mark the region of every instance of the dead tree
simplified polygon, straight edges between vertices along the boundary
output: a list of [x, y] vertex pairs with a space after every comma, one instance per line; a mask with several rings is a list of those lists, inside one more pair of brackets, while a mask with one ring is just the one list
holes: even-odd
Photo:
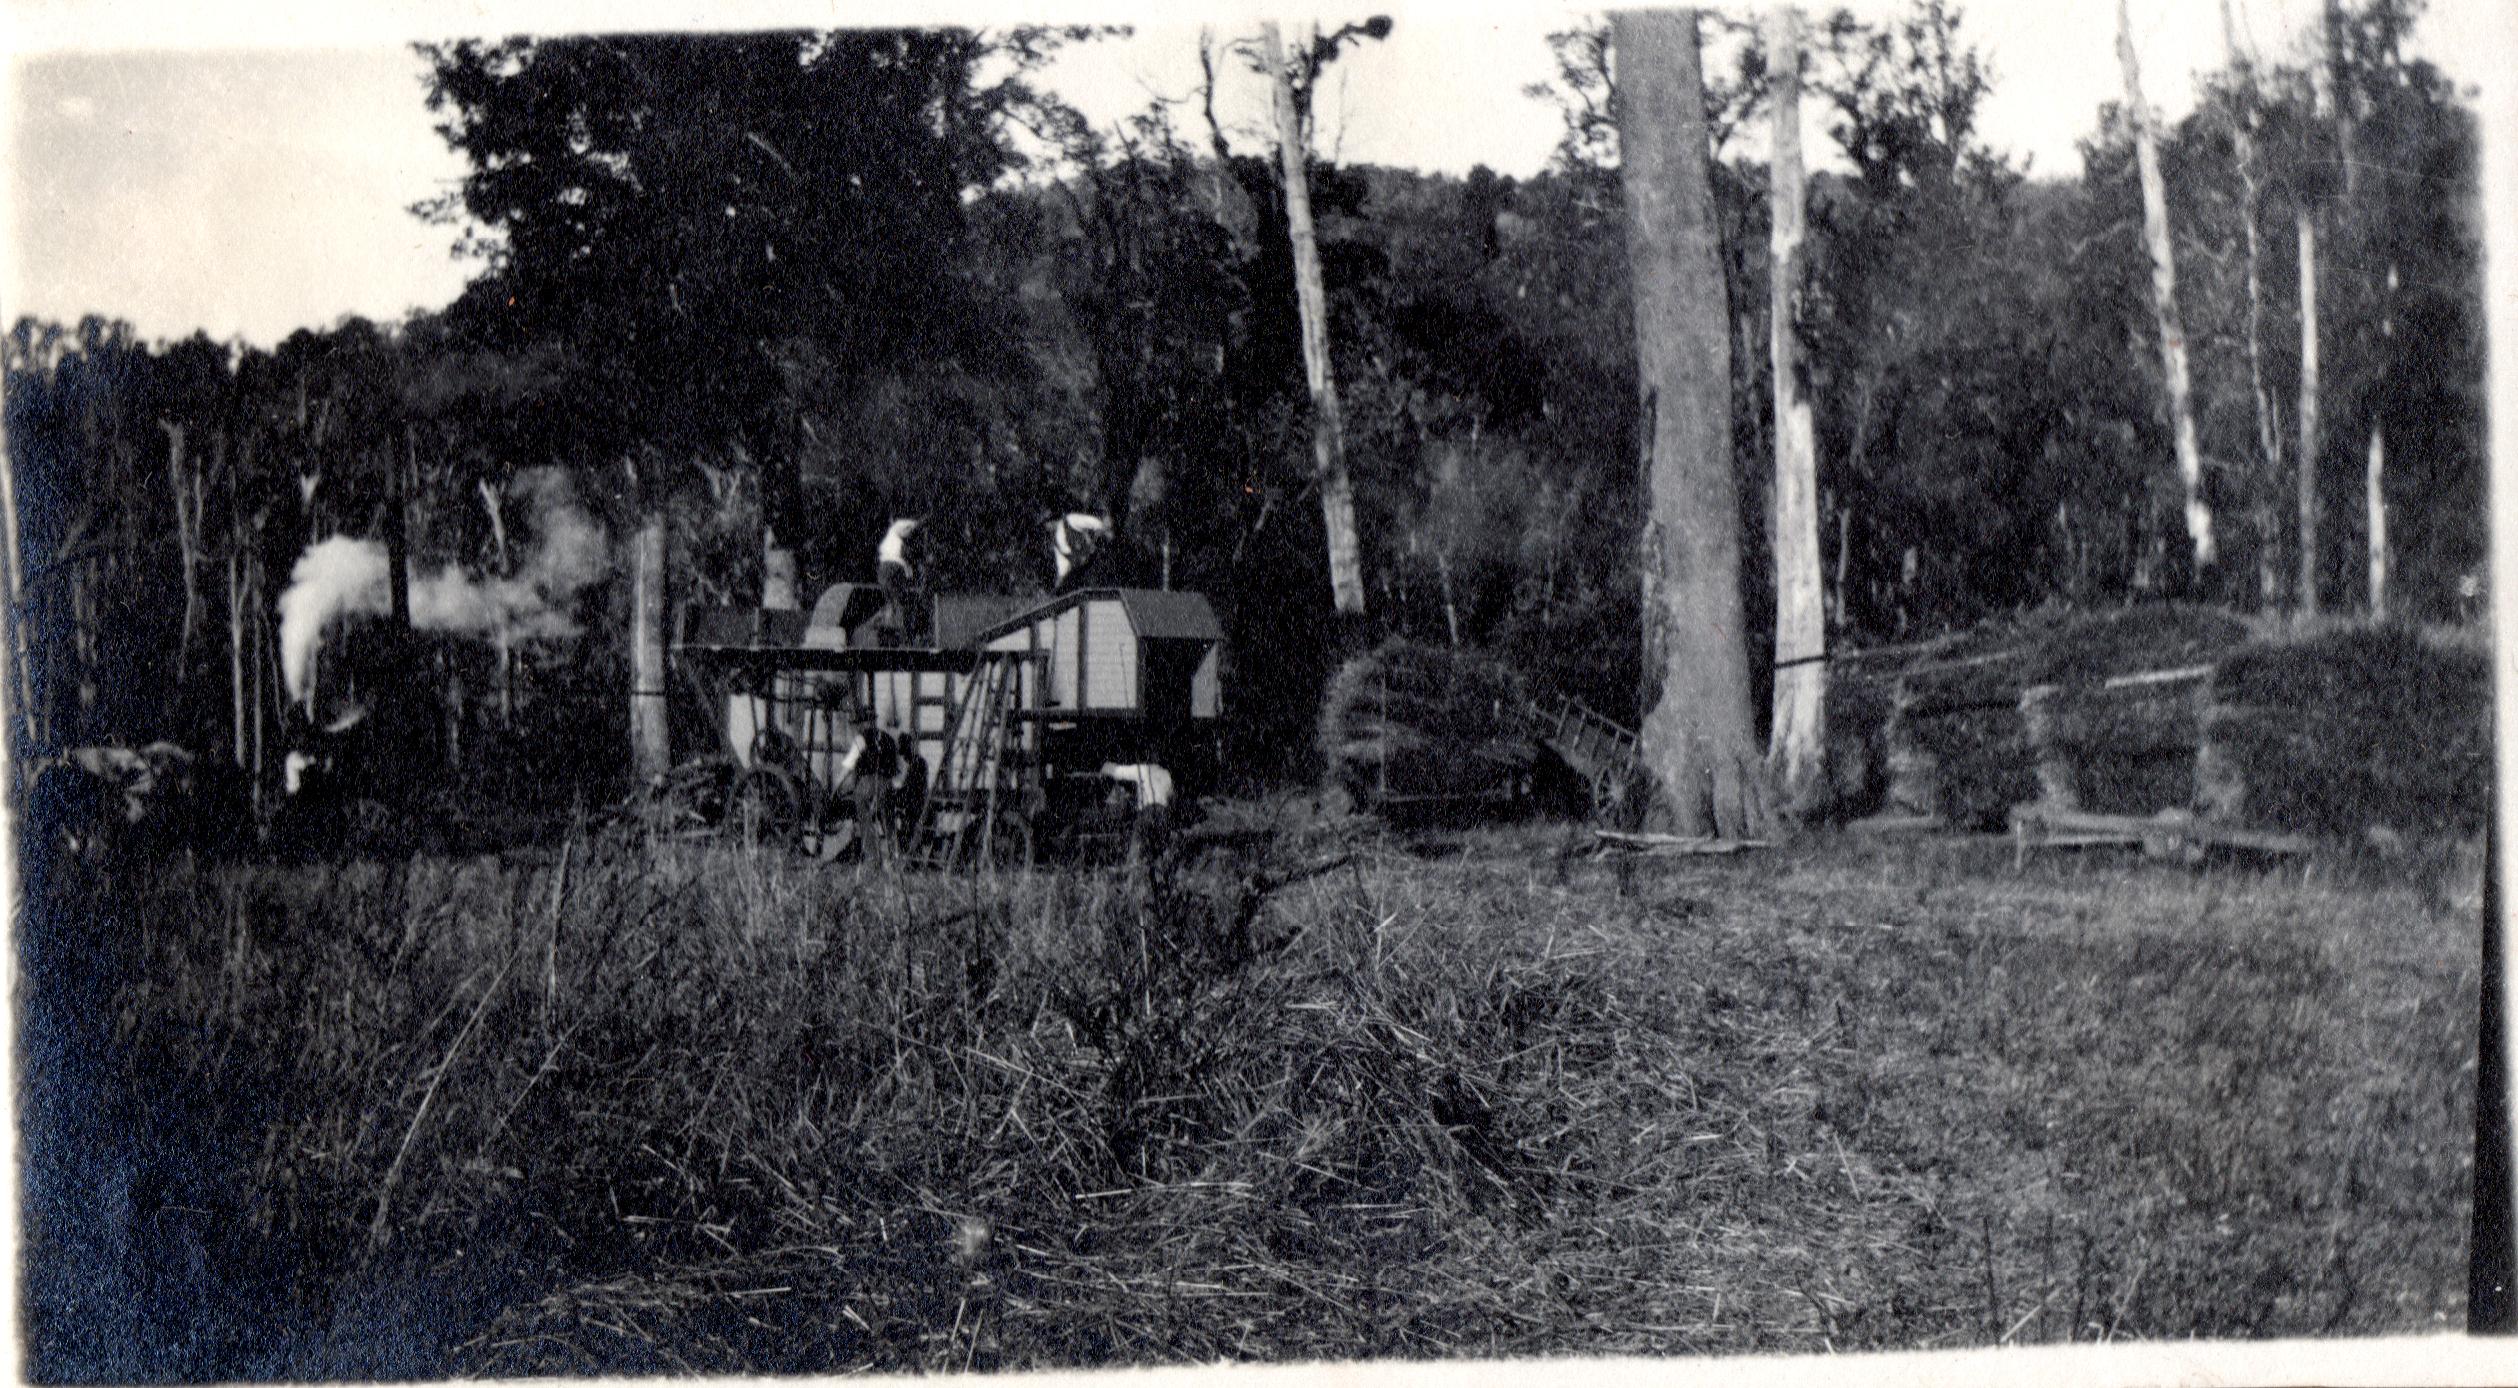
[[27, 628], [31, 614], [22, 557], [20, 523], [15, 484], [15, 456], [8, 448], [5, 422], [0, 420], [0, 542], [6, 545], [0, 556], [0, 610], [8, 625], [8, 704], [12, 713], [14, 746], [8, 760], [13, 774], [43, 742], [43, 722], [37, 710], [34, 664]]
[[[2371, 407], [2366, 465], [2368, 592], [2370, 616], [2380, 621], [2389, 617], [2390, 548], [2384, 488], [2385, 464], [2385, 391], [2377, 392]], [[2380, 314], [2380, 350], [2382, 357], [2393, 350], [2392, 300], [2400, 282], [2397, 267], [2391, 262], [2386, 267]]]
[[[2295, 213], [2299, 268], [2300, 372], [2299, 376], [2297, 474], [2299, 540], [2297, 612], [2313, 618], [2321, 609], [2319, 523], [2321, 511], [2318, 474], [2322, 455], [2320, 404], [2320, 327], [2318, 305], [2318, 243], [2321, 217], [2317, 189], [2312, 186], [2299, 193]], [[2332, 117], [2332, 93], [2325, 49], [2331, 34], [2321, 34], [2320, 50], [2310, 61], [2313, 127], [2322, 128]], [[2324, 20], [2333, 18], [2329, 7]]]
[[[501, 620], [493, 626], [496, 659], [499, 715], [502, 732], [513, 727], [513, 653], [508, 624]], [[488, 477], [481, 477], [477, 483], [491, 531], [496, 572], [504, 578], [512, 573], [501, 493]]]
[[197, 576], [202, 550], [202, 500], [199, 477], [187, 467], [187, 428], [180, 422], [160, 419], [157, 426], [167, 435], [169, 492], [176, 528], [184, 603], [174, 678], [179, 688], [187, 682], [196, 629], [200, 621], [201, 601]]
[[2247, 304], [2246, 339], [2250, 389], [2257, 440], [2259, 477], [2254, 515], [2258, 535], [2257, 596], [2260, 609], [2271, 610], [2280, 605], [2282, 583], [2279, 563], [2280, 523], [2277, 499], [2283, 464], [2282, 437], [2264, 364], [2262, 250], [2258, 220], [2261, 208], [2255, 140], [2262, 117], [2252, 57], [2241, 48], [2229, 0], [2222, 0], [2220, 9], [2227, 55], [2237, 80], [2233, 98], [2237, 107], [2232, 121], [2233, 161], [2240, 185], [2244, 246], [2244, 273]]
[[1337, 612], [1361, 617], [1365, 607], [1352, 484], [1345, 460], [1342, 415], [1330, 359], [1326, 299], [1308, 192], [1306, 137], [1277, 25], [1272, 22], [1262, 25], [1262, 53], [1271, 75], [1282, 160], [1285, 204], [1294, 265], [1307, 383], [1313, 410], [1315, 472], [1321, 493], [1331, 581]]
[[2153, 269], [2153, 301], [2161, 342], [2163, 370], [2193, 570], [2198, 581], [2216, 560], [2212, 513], [2204, 493], [2200, 451], [2194, 415], [2188, 354], [2177, 301], [2174, 256], [2155, 130], [2142, 94], [2137, 53], [2132, 36], [2128, 0], [2119, 0], [2119, 31], [2117, 43], [2144, 204], [2143, 230]]

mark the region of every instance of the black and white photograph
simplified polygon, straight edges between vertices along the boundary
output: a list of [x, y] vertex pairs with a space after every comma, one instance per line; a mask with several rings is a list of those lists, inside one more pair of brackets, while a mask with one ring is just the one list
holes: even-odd
[[2320, 1345], [2356, 1352], [2353, 1383], [2518, 1379], [2506, 1023], [2498, 880], [2494, 496], [2518, 525], [2518, 23], [2501, 0], [1734, 0], [1691, 8], [905, 6], [397, 3], [370, 13], [11, 0], [0, 573], [12, 1028], [14, 1373], [42, 1384], [997, 1373], [1395, 1363], [1421, 1373], [1837, 1363], [1971, 1350], [1976, 1372], [2111, 1381], [2107, 1352], [2290, 1346], [2275, 1370], [2215, 1358], [2212, 1381], [2316, 1381]]

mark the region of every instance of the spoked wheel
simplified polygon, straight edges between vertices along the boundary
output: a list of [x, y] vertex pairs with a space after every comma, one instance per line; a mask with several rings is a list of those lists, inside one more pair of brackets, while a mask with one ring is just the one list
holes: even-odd
[[802, 829], [801, 799], [793, 782], [783, 772], [759, 767], [740, 776], [730, 792], [725, 824], [730, 839], [745, 847], [792, 847], [797, 843]]

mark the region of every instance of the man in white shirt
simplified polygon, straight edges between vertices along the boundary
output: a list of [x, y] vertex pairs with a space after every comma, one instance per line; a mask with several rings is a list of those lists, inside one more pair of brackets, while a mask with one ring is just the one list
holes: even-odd
[[894, 519], [877, 549], [877, 578], [886, 598], [887, 608], [882, 625], [894, 633], [894, 644], [910, 644], [919, 633], [921, 604], [916, 571], [908, 554], [909, 540], [921, 523], [916, 518]]
[[1103, 763], [1099, 774], [1112, 785], [1111, 802], [1114, 808], [1121, 808], [1120, 801], [1133, 798], [1132, 816], [1127, 826], [1126, 842], [1132, 861], [1153, 852], [1166, 839], [1173, 824], [1175, 785], [1170, 771], [1156, 763]]
[[1133, 790], [1137, 809], [1142, 811], [1170, 807], [1176, 794], [1172, 774], [1161, 765], [1152, 763], [1105, 763], [1099, 768], [1101, 776], [1119, 786], [1124, 786]]
[[1052, 536], [1056, 575], [1053, 592], [1064, 592], [1069, 588], [1071, 579], [1092, 560], [1109, 537], [1111, 526], [1106, 517], [1090, 513], [1070, 512], [1052, 523]]
[[854, 807], [862, 862], [872, 865], [885, 861], [892, 836], [891, 795], [894, 783], [901, 775], [902, 747], [896, 734], [878, 728], [871, 709], [861, 709], [856, 720], [856, 738], [837, 767], [835, 781], [848, 787]]

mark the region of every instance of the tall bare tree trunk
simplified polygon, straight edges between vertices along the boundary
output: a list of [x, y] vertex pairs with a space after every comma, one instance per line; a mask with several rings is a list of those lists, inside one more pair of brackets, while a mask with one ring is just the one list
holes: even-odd
[[2119, 0], [2119, 31], [2117, 49], [2122, 69], [2144, 204], [2143, 230], [2153, 267], [2153, 293], [2187, 534], [2191, 545], [2193, 572], [2198, 583], [2216, 559], [2212, 514], [2204, 494], [2200, 452], [2192, 403], [2188, 354], [2177, 303], [2173, 247], [2154, 127], [2141, 88], [2137, 53], [2133, 42], [2128, 0]]
[[1825, 790], [1826, 690], [1824, 586], [1820, 551], [1812, 409], [1802, 389], [1797, 320], [1805, 223], [1805, 184], [1800, 142], [1799, 59], [1803, 19], [1798, 10], [1787, 6], [1772, 11], [1773, 135], [1771, 206], [1770, 332], [1775, 464], [1776, 667], [1768, 759], [1780, 809], [1797, 818], [1816, 812]]
[[[2385, 390], [2378, 391], [2372, 408], [2366, 469], [2367, 547], [2370, 615], [2375, 619], [2384, 621], [2389, 615], [2390, 546], [2384, 488], [2385, 460]], [[2385, 368], [2384, 357], [2392, 351], [2392, 297], [2400, 282], [2397, 267], [2391, 263], [2386, 268], [2380, 325], [2382, 372]]]
[[249, 648], [247, 676], [251, 689], [250, 725], [252, 734], [251, 777], [255, 789], [257, 809], [261, 806], [268, 765], [266, 737], [265, 671], [269, 668], [268, 613], [263, 601], [264, 591], [260, 563], [255, 555], [248, 551], [245, 566], [245, 585]]
[[2384, 424], [2373, 422], [2369, 438], [2366, 467], [2366, 497], [2368, 528], [2368, 587], [2369, 610], [2371, 618], [2382, 621], [2389, 616], [2389, 543], [2383, 485], [2384, 467]]
[[245, 652], [246, 614], [242, 552], [233, 550], [228, 557], [227, 576], [229, 618], [232, 743], [232, 760], [240, 770], [248, 765], [247, 701]]
[[1682, 833], [1763, 834], [1770, 822], [1762, 760], [1755, 742], [1745, 626], [1738, 576], [1741, 535], [1732, 457], [1728, 319], [1707, 167], [1709, 155], [1696, 12], [1659, 10], [1613, 14], [1612, 32], [1621, 102], [1620, 124], [1649, 509], [1642, 545], [1643, 759], [1663, 791], [1662, 808]]
[[[500, 726], [503, 732], [513, 726], [513, 656], [511, 635], [506, 623], [502, 621], [493, 630], [497, 665], [497, 682]], [[477, 484], [491, 528], [494, 560], [500, 577], [511, 577], [506, 529], [500, 493], [485, 476]]]
[[38, 711], [31, 643], [27, 634], [29, 614], [22, 555], [19, 514], [14, 484], [15, 456], [8, 448], [4, 422], [0, 422], [0, 542], [6, 545], [0, 556], [0, 615], [9, 629], [7, 696], [15, 740], [9, 762], [13, 779], [30, 754], [43, 746], [43, 720]]
[[2340, 169], [2342, 195], [2347, 202], [2357, 196], [2357, 123], [2359, 99], [2358, 84], [2341, 91], [2334, 90], [2335, 78], [2346, 75], [2348, 69], [2339, 42], [2340, 11], [2336, 0], [2323, 0], [2321, 7], [2318, 99], [2321, 105], [2331, 96], [2336, 138], [2336, 154]]
[[2254, 143], [2262, 119], [2252, 58], [2242, 50], [2229, 0], [2221, 0], [2220, 10], [2228, 59], [2237, 75], [2239, 111], [2233, 125], [2233, 161], [2240, 181], [2247, 311], [2247, 359], [2258, 450], [2254, 519], [2258, 533], [2257, 598], [2259, 610], [2274, 610], [2281, 602], [2280, 517], [2276, 500], [2283, 468], [2282, 437], [2264, 367], [2262, 253], [2259, 223], [2261, 204]]
[[1287, 218], [1293, 257], [1307, 381], [1313, 408], [1315, 471], [1320, 485], [1332, 587], [1337, 611], [1350, 616], [1363, 615], [1365, 603], [1351, 479], [1345, 462], [1341, 408], [1331, 367], [1325, 293], [1308, 194], [1306, 136], [1294, 96], [1277, 24], [1262, 25], [1262, 49], [1272, 75], [1276, 121], [1280, 139]]
[[189, 659], [200, 617], [201, 604], [197, 574], [201, 545], [198, 510], [194, 500], [196, 492], [187, 463], [187, 428], [181, 423], [162, 419], [157, 422], [168, 439], [168, 466], [169, 494], [175, 521], [184, 596], [184, 605], [174, 677], [180, 690], [189, 676]]
[[2297, 495], [2298, 516], [2298, 567], [2296, 605], [2299, 615], [2313, 617], [2320, 611], [2319, 572], [2319, 510], [2318, 474], [2322, 442], [2320, 437], [2319, 320], [2317, 301], [2317, 265], [2318, 213], [2305, 199], [2296, 212], [2299, 266], [2299, 321], [2301, 338], [2298, 413]]
[[666, 613], [667, 518], [659, 487], [650, 479], [638, 479], [648, 484], [637, 488], [642, 510], [632, 541], [632, 603], [630, 721], [633, 772], [642, 782], [664, 774], [671, 767], [666, 697]]
[[[2312, 177], [2299, 195], [2296, 215], [2299, 263], [2299, 309], [2301, 340], [2298, 459], [2299, 567], [2297, 610], [2301, 616], [2315, 616], [2321, 609], [2319, 524], [2321, 509], [2319, 486], [2322, 453], [2317, 251], [2322, 215], [2318, 202], [2334, 187], [2330, 180]], [[2322, 5], [2310, 67], [2313, 129], [2321, 128], [2334, 117], [2332, 78], [2333, 5]]]

